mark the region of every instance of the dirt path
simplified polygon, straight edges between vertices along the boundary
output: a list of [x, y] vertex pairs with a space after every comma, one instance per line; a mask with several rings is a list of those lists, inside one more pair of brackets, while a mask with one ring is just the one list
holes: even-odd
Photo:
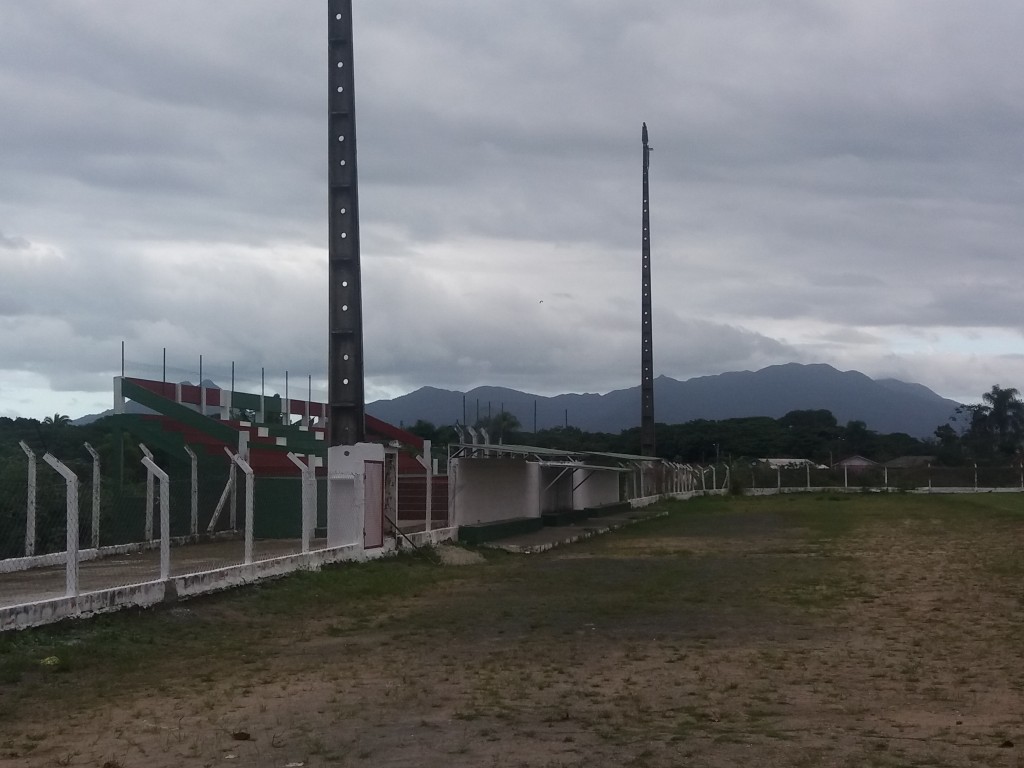
[[[423, 584], [388, 596], [358, 595], [322, 604], [322, 612], [287, 610], [270, 597], [220, 598], [134, 618], [137, 625], [168, 621], [181, 636], [117, 677], [115, 661], [55, 674], [33, 670], [7, 686], [0, 700], [0, 766], [446, 766], [772, 766], [1024, 765], [1022, 580], [1021, 521], [982, 506], [963, 516], [941, 504], [934, 514], [916, 502], [820, 499], [726, 502], [679, 508], [670, 518], [546, 555], [498, 558], [428, 577], [428, 565], [403, 565]], [[110, 623], [121, 632], [133, 625], [120, 618]], [[198, 639], [209, 633], [209, 653]]]

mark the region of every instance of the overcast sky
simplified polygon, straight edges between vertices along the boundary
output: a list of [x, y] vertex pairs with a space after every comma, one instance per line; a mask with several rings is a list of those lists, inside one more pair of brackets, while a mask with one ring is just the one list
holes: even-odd
[[[975, 401], [993, 384], [1024, 388], [1021, 248], [1024, 243], [1024, 5], [1017, 0], [635, 0], [355, 0], [355, 50], [367, 396], [370, 401], [427, 385], [462, 390], [488, 383], [544, 394], [608, 391], [640, 382], [641, 122], [650, 126], [655, 372], [680, 379], [797, 361], [919, 382], [950, 398]], [[0, 4], [0, 415], [84, 414], [108, 408], [125, 341], [127, 374], [160, 379], [165, 347], [169, 380], [207, 378], [227, 387], [233, 361], [238, 384], [282, 392], [286, 370], [293, 397], [325, 391], [327, 299], [326, 272], [326, 0], [28, 0]]]

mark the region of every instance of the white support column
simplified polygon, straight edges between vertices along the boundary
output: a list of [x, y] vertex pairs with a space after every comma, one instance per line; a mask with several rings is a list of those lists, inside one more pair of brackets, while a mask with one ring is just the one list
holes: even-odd
[[310, 552], [310, 543], [316, 519], [316, 479], [315, 475], [316, 457], [312, 455], [307, 457], [308, 464], [304, 463], [293, 453], [289, 452], [286, 457], [301, 471], [301, 483], [302, 487], [301, 502], [302, 521], [301, 526], [301, 538], [302, 554]]
[[77, 597], [79, 590], [78, 580], [79, 560], [79, 529], [78, 525], [79, 513], [79, 480], [73, 471], [48, 452], [43, 458], [51, 467], [64, 477], [67, 486], [66, 495], [66, 597]]
[[247, 566], [253, 562], [254, 513], [254, 476], [252, 468], [242, 456], [237, 454], [232, 456], [232, 460], [245, 474], [245, 502], [244, 562]]
[[887, 466], [883, 468], [884, 470], [884, 485], [887, 490], [888, 488], [888, 468]]
[[[154, 476], [152, 471], [150, 471], [147, 464], [147, 480], [145, 510], [145, 524], [144, 541], [152, 541], [154, 538]], [[153, 462], [153, 454], [144, 444], [140, 443], [139, 446], [145, 458]]]
[[713, 489], [718, 490], [717, 483], [717, 467], [713, 465], [712, 469], [713, 479]]
[[28, 458], [28, 466], [26, 511], [25, 546], [25, 557], [31, 557], [35, 555], [37, 502], [37, 473], [36, 456], [29, 446], [23, 441], [19, 441], [19, 445]]
[[781, 467], [776, 467], [777, 473], [777, 487], [780, 491], [781, 489]]
[[191, 473], [190, 478], [191, 482], [190, 489], [191, 513], [190, 518], [190, 534], [194, 537], [198, 535], [198, 464], [197, 457], [193, 450], [186, 444], [184, 449], [190, 459], [191, 469]]
[[167, 474], [155, 464], [149, 456], [143, 458], [142, 462], [151, 474], [160, 479], [160, 525], [161, 529], [160, 548], [160, 580], [165, 581], [170, 577], [170, 538], [169, 479]]
[[844, 488], [848, 488], [849, 485], [848, 480], [848, 466], [846, 465], [845, 464], [843, 468], [844, 472]]
[[92, 468], [92, 506], [91, 529], [91, 547], [98, 550], [100, 543], [101, 475], [100, 458], [98, 452], [86, 441], [85, 447], [93, 459]]

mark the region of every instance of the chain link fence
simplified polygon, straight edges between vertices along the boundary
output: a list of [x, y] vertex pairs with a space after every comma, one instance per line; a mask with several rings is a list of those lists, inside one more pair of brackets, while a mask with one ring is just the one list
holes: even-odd
[[[170, 461], [167, 456], [155, 455], [154, 465], [166, 475], [166, 480], [144, 468], [110, 462], [94, 475], [100, 463], [71, 457], [62, 462], [26, 452], [24, 460], [8, 460], [0, 473], [0, 607], [70, 595], [73, 581], [75, 593], [140, 584], [172, 576], [200, 573], [302, 552], [304, 548], [326, 546], [326, 480], [307, 500], [311, 505], [309, 540], [303, 541], [303, 494], [301, 477], [247, 478], [243, 468], [226, 457], [197, 459], [194, 470], [189, 461]], [[170, 556], [161, 558], [165, 539]], [[162, 522], [167, 519], [167, 537]]]

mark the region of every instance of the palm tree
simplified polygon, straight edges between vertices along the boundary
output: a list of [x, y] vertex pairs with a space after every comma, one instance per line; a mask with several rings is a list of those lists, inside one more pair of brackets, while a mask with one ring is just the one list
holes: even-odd
[[994, 384], [990, 391], [982, 395], [985, 418], [990, 434], [995, 438], [997, 449], [1007, 453], [1015, 453], [1024, 435], [1024, 405], [1019, 396], [1019, 391], [1015, 388], [1002, 388]]
[[65, 426], [70, 423], [70, 417], [67, 415], [56, 413], [52, 416], [48, 416], [44, 418], [43, 423], [47, 425], [58, 426]]

